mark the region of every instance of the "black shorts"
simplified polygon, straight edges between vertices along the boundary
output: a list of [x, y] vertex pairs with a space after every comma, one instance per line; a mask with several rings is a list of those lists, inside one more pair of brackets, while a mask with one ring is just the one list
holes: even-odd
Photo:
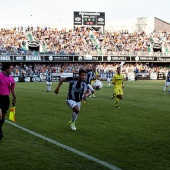
[[6, 114], [9, 108], [10, 102], [9, 96], [7, 95], [0, 95], [0, 109], [3, 111], [1, 112]]

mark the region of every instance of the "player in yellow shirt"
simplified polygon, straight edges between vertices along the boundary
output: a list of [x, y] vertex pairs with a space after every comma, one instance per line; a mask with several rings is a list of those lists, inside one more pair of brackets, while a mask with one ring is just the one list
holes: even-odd
[[120, 67], [117, 67], [117, 74], [115, 74], [112, 80], [112, 84], [114, 84], [114, 95], [116, 98], [115, 108], [120, 108], [119, 105], [119, 100], [123, 98], [123, 90], [124, 86], [123, 85], [124, 75], [120, 73], [120, 69], [121, 71]]

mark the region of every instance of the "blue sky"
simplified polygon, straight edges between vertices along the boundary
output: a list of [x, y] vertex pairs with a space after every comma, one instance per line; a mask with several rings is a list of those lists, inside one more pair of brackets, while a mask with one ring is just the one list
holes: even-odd
[[112, 21], [112, 20], [132, 18], [145, 17], [156, 17], [170, 23], [170, 14], [169, 10], [170, 6], [170, 0], [141, 0], [143, 1], [137, 0], [0, 0], [0, 28], [4, 25], [27, 25], [31, 24], [35, 25], [55, 25], [53, 26], [62, 25], [63, 27], [66, 25], [72, 25], [73, 21], [73, 11], [80, 11], [101, 12], [105, 12], [106, 18], [106, 26], [108, 21]]

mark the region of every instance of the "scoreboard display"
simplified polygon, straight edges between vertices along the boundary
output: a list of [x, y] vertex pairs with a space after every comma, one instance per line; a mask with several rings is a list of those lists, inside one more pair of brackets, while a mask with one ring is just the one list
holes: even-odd
[[94, 16], [90, 16], [92, 17], [83, 18], [83, 25], [96, 25], [96, 18]]
[[74, 14], [74, 22], [73, 20], [74, 25], [89, 25], [93, 26], [96, 25], [105, 26], [105, 13], [103, 12], [87, 12], [75, 11]]

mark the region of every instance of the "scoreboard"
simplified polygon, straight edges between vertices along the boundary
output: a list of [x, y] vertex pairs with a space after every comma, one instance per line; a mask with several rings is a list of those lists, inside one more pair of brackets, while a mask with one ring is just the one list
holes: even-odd
[[93, 16], [90, 17], [90, 16], [86, 18], [83, 18], [83, 25], [97, 25], [96, 22], [97, 24], [96, 20], [97, 19]]
[[74, 14], [74, 22], [73, 20], [74, 25], [85, 25], [83, 26], [87, 25], [85, 26], [89, 25], [93, 26], [96, 25], [101, 26], [105, 26], [105, 13], [103, 12], [89, 12], [75, 11]]

